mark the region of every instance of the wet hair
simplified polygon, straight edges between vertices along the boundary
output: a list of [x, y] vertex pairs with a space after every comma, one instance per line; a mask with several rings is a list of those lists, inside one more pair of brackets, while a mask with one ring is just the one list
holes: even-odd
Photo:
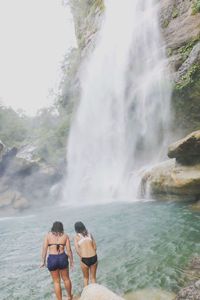
[[64, 232], [63, 224], [61, 222], [57, 221], [55, 222], [54, 222], [52, 227], [51, 230], [52, 233], [58, 233], [63, 234]]
[[74, 226], [76, 233], [79, 233], [83, 235], [83, 236], [87, 236], [88, 232], [85, 226], [82, 222], [78, 221], [80, 222], [76, 222]]

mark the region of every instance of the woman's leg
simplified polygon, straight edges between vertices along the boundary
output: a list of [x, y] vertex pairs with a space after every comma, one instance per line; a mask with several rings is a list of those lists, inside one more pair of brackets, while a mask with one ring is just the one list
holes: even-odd
[[96, 283], [96, 275], [97, 267], [98, 263], [97, 262], [91, 266], [90, 267], [90, 278], [92, 283]]
[[68, 298], [70, 300], [72, 300], [73, 297], [71, 292], [72, 290], [72, 286], [71, 281], [69, 275], [68, 269], [63, 269], [59, 271], [61, 272], [60, 273], [65, 286], [66, 292], [67, 290]]
[[62, 292], [60, 282], [60, 275], [59, 270], [54, 270], [56, 271], [51, 271], [51, 275], [53, 280], [55, 292], [57, 300], [62, 300]]
[[82, 261], [81, 263], [81, 267], [84, 279], [84, 287], [88, 285], [89, 283], [89, 267], [88, 269], [87, 265], [85, 265]]

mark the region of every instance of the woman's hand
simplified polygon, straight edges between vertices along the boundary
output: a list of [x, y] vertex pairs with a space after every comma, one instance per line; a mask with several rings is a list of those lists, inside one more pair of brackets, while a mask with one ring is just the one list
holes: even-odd
[[45, 265], [46, 267], [45, 262], [41, 262], [40, 267], [41, 268], [45, 267]]
[[41, 261], [40, 268], [45, 267], [46, 263], [46, 258], [48, 246], [48, 235], [46, 235], [44, 239], [42, 250]]

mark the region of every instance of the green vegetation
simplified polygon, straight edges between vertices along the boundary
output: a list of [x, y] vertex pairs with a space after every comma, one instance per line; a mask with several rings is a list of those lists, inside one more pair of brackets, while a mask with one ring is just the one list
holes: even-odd
[[172, 14], [172, 18], [176, 18], [179, 14], [179, 12], [176, 6], [175, 8], [174, 6]]
[[173, 52], [172, 48], [167, 48], [167, 56], [170, 57], [173, 53]]
[[184, 88], [188, 86], [189, 85], [190, 85], [194, 82], [196, 73], [198, 72], [200, 68], [199, 69], [199, 65], [193, 64], [195, 65], [192, 65], [184, 76], [183, 75], [179, 84], [178, 82], [175, 86], [176, 89], [180, 89], [179, 90]]
[[167, 18], [166, 21], [165, 19], [162, 25], [163, 28], [167, 28], [170, 22]]
[[20, 148], [22, 146], [26, 144], [32, 144], [36, 146], [36, 151], [35, 156], [51, 164], [56, 165], [62, 164], [65, 158], [66, 146], [66, 142], [69, 129], [70, 118], [67, 114], [66, 116], [59, 114], [55, 107], [49, 108], [45, 108], [39, 111], [35, 117], [28, 117], [23, 114], [16, 112], [11, 108], [0, 105], [0, 139], [6, 146], [11, 148], [16, 147]]
[[[173, 94], [172, 101], [174, 108], [175, 115], [174, 116], [174, 124], [175, 128], [181, 128], [187, 133], [196, 130], [200, 128], [200, 100], [199, 102], [200, 96], [200, 69], [196, 66], [191, 70], [190, 70], [189, 74], [185, 83], [186, 84], [181, 84], [177, 85], [175, 89]], [[187, 85], [186, 83], [187, 80]]]
[[41, 109], [36, 116], [32, 119], [29, 128], [30, 133], [28, 138], [26, 140], [27, 143], [33, 143], [37, 148], [37, 155], [43, 160], [49, 163], [54, 165], [58, 165], [62, 164], [65, 158], [66, 146], [67, 135], [69, 130], [69, 118], [67, 117], [65, 118], [60, 115], [54, 107], [50, 108]]
[[80, 52], [76, 49], [72, 49], [64, 59], [62, 65], [63, 77], [61, 81], [58, 93], [53, 95], [54, 99], [54, 104], [52, 107], [40, 109], [35, 117], [29, 117], [20, 112], [16, 112], [11, 108], [0, 105], [0, 140], [8, 147], [13, 147], [15, 146], [19, 148], [25, 145], [30, 144], [36, 147], [34, 154], [35, 158], [39, 158], [44, 161], [55, 166], [63, 166], [63, 162], [65, 161], [66, 151], [66, 144], [73, 110], [79, 98], [79, 85], [77, 77], [77, 72], [80, 61]]
[[195, 45], [200, 39], [199, 37], [195, 37], [197, 38], [194, 38], [191, 40], [185, 45], [180, 48], [179, 49], [178, 51], [182, 56], [183, 61], [187, 59], [191, 51]]
[[99, 10], [104, 11], [105, 7], [104, 2], [103, 0], [94, 0], [94, 4], [93, 5], [97, 7], [95, 8], [101, 9]]
[[27, 136], [28, 135], [27, 122], [27, 117], [20, 113], [15, 112], [12, 108], [8, 107], [6, 107], [0, 104], [0, 139], [6, 146], [11, 147], [20, 145]]
[[198, 13], [200, 13], [200, 0], [195, 0], [192, 5], [192, 14], [194, 15]]
[[[175, 89], [177, 90], [181, 90], [189, 86], [194, 82], [196, 81], [196, 75], [198, 72], [199, 74], [200, 68], [199, 64], [193, 64], [188, 70], [186, 74], [183, 75], [179, 83], [175, 85]], [[197, 37], [191, 40], [186, 44], [180, 48], [178, 49], [178, 53], [180, 53], [182, 58], [183, 63], [189, 56], [192, 50], [196, 44], [200, 41], [200, 37], [198, 35]]]

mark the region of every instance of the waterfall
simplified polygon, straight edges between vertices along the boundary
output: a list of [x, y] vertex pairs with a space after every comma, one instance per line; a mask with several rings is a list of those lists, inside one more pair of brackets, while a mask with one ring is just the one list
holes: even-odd
[[165, 49], [160, 33], [159, 14], [159, 1], [149, 0], [106, 0], [105, 16], [95, 48], [87, 61], [81, 75], [81, 100], [72, 124], [67, 147], [67, 176], [64, 194], [66, 200], [75, 203], [97, 203], [116, 200], [130, 200], [136, 198], [138, 181], [138, 173], [141, 168], [158, 160], [163, 150], [168, 131], [170, 111], [170, 88]]

